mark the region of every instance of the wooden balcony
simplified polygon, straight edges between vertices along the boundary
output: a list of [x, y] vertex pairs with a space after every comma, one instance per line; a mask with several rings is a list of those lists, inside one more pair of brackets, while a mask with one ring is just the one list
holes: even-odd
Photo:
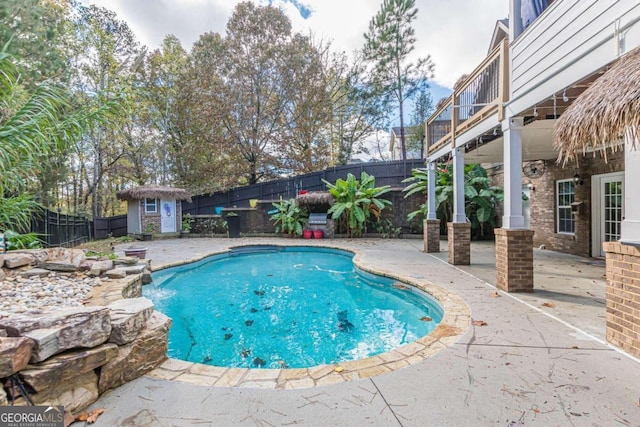
[[476, 69], [454, 88], [454, 92], [448, 99], [441, 103], [435, 113], [427, 120], [426, 127], [428, 153], [432, 153], [448, 144], [453, 147], [457, 136], [467, 131], [481, 121], [497, 112], [499, 121], [503, 119], [504, 109], [503, 104], [507, 101], [508, 93], [508, 44], [506, 39], [494, 49]]

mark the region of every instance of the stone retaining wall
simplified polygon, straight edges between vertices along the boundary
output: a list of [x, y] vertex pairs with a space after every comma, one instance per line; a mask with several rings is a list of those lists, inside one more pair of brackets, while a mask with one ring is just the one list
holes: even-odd
[[73, 413], [82, 410], [96, 401], [101, 394], [149, 372], [167, 359], [168, 333], [172, 320], [155, 310], [151, 301], [141, 296], [141, 287], [144, 277], [149, 274], [144, 268], [148, 263], [140, 263], [138, 267], [121, 267], [141, 271], [118, 279], [106, 280], [99, 286], [93, 288], [90, 299], [85, 305], [13, 314], [0, 318], [0, 405], [25, 405], [29, 403], [14, 385], [17, 379], [26, 386], [29, 399], [36, 405], [63, 405], [66, 411]]

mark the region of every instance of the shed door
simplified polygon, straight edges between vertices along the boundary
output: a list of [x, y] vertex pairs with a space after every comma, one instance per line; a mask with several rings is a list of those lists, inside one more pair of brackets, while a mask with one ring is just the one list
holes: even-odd
[[164, 233], [172, 232], [176, 232], [176, 200], [167, 200], [161, 199], [160, 210], [161, 208], [161, 232]]

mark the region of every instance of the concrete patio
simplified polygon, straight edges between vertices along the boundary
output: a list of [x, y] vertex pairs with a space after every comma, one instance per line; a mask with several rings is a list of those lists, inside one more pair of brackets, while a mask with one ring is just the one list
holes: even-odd
[[104, 407], [105, 412], [95, 425], [101, 426], [122, 425], [126, 426], [249, 425], [265, 426], [288, 425], [325, 426], [329, 425], [434, 426], [498, 425], [502, 426], [617, 425], [640, 426], [640, 362], [605, 343], [604, 265], [601, 260], [587, 259], [541, 250], [534, 250], [535, 290], [533, 294], [507, 294], [495, 290], [495, 259], [492, 242], [472, 243], [471, 265], [459, 268], [447, 264], [446, 241], [437, 255], [422, 252], [423, 240], [347, 240], [305, 241], [293, 239], [238, 239], [182, 239], [145, 242], [154, 267], [179, 263], [234, 246], [249, 244], [323, 244], [358, 251], [363, 266], [393, 272], [416, 281], [426, 281], [458, 294], [469, 307], [472, 319], [486, 322], [486, 326], [470, 326], [457, 342], [420, 362], [386, 374], [339, 384], [291, 390], [270, 390], [197, 385], [145, 376], [105, 394], [92, 408]]

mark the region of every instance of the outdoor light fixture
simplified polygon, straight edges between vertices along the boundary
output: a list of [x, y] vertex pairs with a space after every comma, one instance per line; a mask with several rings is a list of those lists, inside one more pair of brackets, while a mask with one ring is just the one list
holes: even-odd
[[580, 186], [583, 185], [583, 181], [578, 173], [576, 173], [572, 178], [574, 183], [576, 186]]
[[534, 117], [538, 117], [538, 113], [537, 106], [535, 106], [533, 111], [533, 115]]
[[566, 93], [566, 87], [563, 92], [563, 100], [564, 102], [568, 102], [569, 100], [569, 98]]

